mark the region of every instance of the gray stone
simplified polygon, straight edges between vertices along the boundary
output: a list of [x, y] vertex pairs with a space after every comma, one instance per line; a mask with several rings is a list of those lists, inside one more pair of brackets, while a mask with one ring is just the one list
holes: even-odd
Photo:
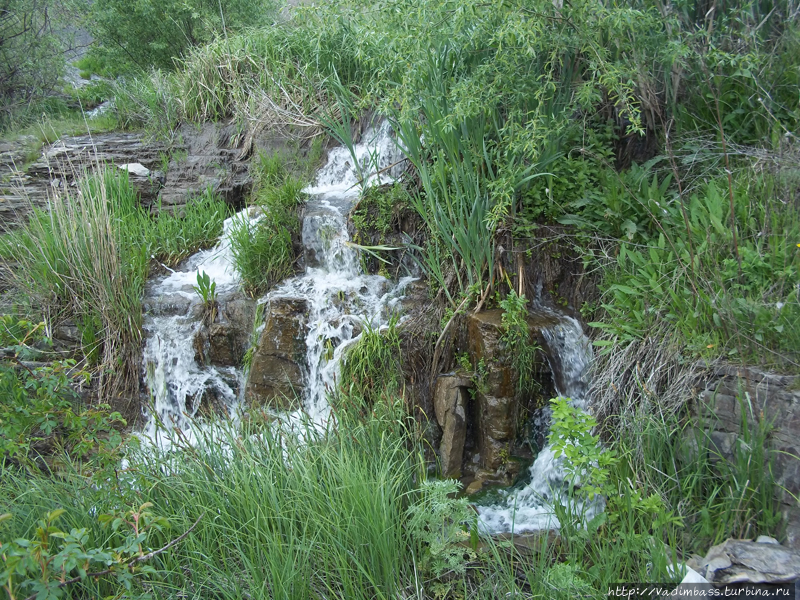
[[434, 407], [436, 418], [443, 431], [442, 439], [439, 448], [439, 454], [442, 476], [447, 478], [454, 477], [460, 477], [464, 453], [464, 448], [466, 437], [466, 396], [471, 382], [468, 378], [456, 374], [440, 376], [437, 380], [434, 395]]
[[150, 176], [151, 172], [150, 170], [140, 163], [136, 162], [137, 163], [130, 163], [119, 165], [119, 168], [139, 177], [146, 177]]
[[471, 380], [467, 377], [457, 374], [452, 374], [448, 375], [442, 375], [437, 378], [434, 394], [434, 408], [437, 421], [441, 427], [445, 427], [446, 417], [450, 411], [452, 411], [459, 400], [463, 400], [459, 393], [462, 388], [468, 388], [472, 386]]
[[760, 535], [755, 541], [757, 542], [755, 543], [766, 543], [779, 545], [779, 544], [778, 540], [772, 537], [764, 535]]
[[443, 435], [440, 447], [440, 456], [442, 476], [447, 478], [454, 477], [460, 477], [466, 433], [466, 415], [463, 397], [464, 391], [459, 389], [456, 393], [459, 398], [452, 410], [448, 413], [443, 430]]
[[721, 544], [711, 548], [703, 561], [700, 561], [698, 572], [708, 580], [718, 586], [736, 583], [784, 583], [794, 581], [800, 578], [800, 553], [779, 545], [770, 537], [771, 542], [763, 543], [730, 539]]

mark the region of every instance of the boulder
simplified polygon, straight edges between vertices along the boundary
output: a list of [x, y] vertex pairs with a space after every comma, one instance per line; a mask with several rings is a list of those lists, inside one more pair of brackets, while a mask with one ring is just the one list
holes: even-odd
[[217, 321], [199, 329], [195, 336], [194, 343], [196, 361], [200, 364], [208, 364], [220, 367], [241, 367], [243, 358], [248, 348], [255, 315], [255, 301], [244, 297], [239, 293], [235, 293], [226, 298], [221, 298], [218, 302]]
[[740, 583], [769, 583], [776, 584], [792, 582], [800, 579], [800, 553], [780, 545], [771, 538], [758, 538], [763, 541], [755, 541], [729, 539], [721, 544], [711, 548], [704, 559], [691, 559], [687, 564], [710, 582], [717, 586]]
[[275, 408], [288, 409], [295, 405], [304, 388], [304, 379], [306, 346], [305, 339], [308, 308], [306, 300], [301, 298], [272, 298], [267, 309], [267, 320], [253, 355], [250, 371], [245, 390], [245, 399], [253, 406], [267, 405]]

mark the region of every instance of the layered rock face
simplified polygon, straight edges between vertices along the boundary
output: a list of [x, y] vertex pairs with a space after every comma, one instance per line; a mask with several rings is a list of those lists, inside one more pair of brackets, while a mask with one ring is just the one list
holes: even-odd
[[[528, 437], [530, 425], [534, 420], [533, 410], [542, 400], [519, 392], [517, 386], [518, 378], [513, 359], [503, 342], [502, 309], [482, 311], [468, 315], [458, 349], [463, 349], [475, 369], [473, 373], [457, 372], [439, 375], [434, 386], [433, 401], [436, 419], [442, 431], [438, 452], [442, 476], [461, 478], [470, 484], [468, 491], [477, 491], [486, 483], [509, 485], [523, 467], [516, 457], [532, 458]], [[529, 331], [532, 339], [543, 343], [543, 329], [552, 326], [558, 321], [553, 315], [530, 313], [528, 317]], [[544, 390], [552, 388], [552, 379], [543, 356], [540, 362], [541, 371], [533, 375], [544, 382]]]
[[[769, 442], [773, 451], [774, 461], [772, 468], [783, 515], [787, 523], [786, 536], [788, 545], [800, 550], [800, 450], [800, 376], [783, 376], [751, 368], [728, 366], [721, 366], [714, 369], [706, 378], [699, 395], [698, 426], [703, 428], [709, 437], [715, 455], [734, 462], [737, 450], [745, 441], [745, 433], [750, 433], [761, 421], [770, 427]], [[750, 432], [744, 431], [745, 426], [751, 428]]]
[[516, 433], [516, 417], [515, 387], [518, 377], [513, 368], [511, 358], [502, 346], [502, 310], [492, 310], [469, 315], [467, 322], [469, 352], [474, 364], [478, 365], [476, 394], [477, 437], [481, 468], [488, 471], [496, 471], [508, 460]]
[[148, 139], [139, 133], [109, 133], [63, 138], [43, 149], [38, 159], [26, 167], [25, 145], [9, 143], [0, 146], [0, 229], [7, 230], [23, 222], [32, 207], [44, 207], [50, 195], [59, 190], [68, 190], [76, 186], [76, 179], [102, 165], [112, 165], [127, 169], [133, 187], [140, 193], [142, 205], [152, 210], [162, 209], [179, 210], [193, 196], [210, 188], [236, 207], [242, 205], [251, 184], [246, 158], [242, 154], [233, 127], [221, 124], [205, 124], [199, 128], [188, 125], [182, 126], [171, 145]]

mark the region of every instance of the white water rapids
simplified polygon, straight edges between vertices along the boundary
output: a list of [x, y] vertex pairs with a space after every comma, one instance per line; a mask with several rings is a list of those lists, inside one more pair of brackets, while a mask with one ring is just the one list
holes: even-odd
[[[302, 411], [286, 416], [291, 421], [309, 416], [313, 423], [323, 425], [329, 414], [326, 392], [334, 387], [343, 351], [357, 339], [363, 327], [379, 328], [385, 326], [411, 278], [403, 278], [396, 284], [381, 276], [366, 275], [361, 271], [357, 251], [348, 243], [347, 214], [366, 186], [389, 182], [399, 174], [401, 155], [387, 121], [378, 127], [365, 132], [362, 142], [354, 147], [357, 169], [349, 149], [338, 147], [329, 151], [327, 163], [317, 174], [314, 184], [303, 191], [309, 196], [304, 215], [302, 233], [306, 264], [305, 272], [284, 282], [259, 301], [268, 305], [275, 298], [303, 298], [308, 306], [306, 369]], [[204, 395], [212, 395], [234, 421], [239, 417], [245, 381], [241, 370], [196, 363], [193, 341], [202, 325], [202, 300], [192, 287], [196, 282], [198, 273], [204, 271], [216, 285], [218, 296], [238, 290], [240, 285], [228, 239], [236, 219], [250, 219], [246, 210], [225, 221], [224, 232], [215, 248], [197, 253], [171, 274], [157, 278], [149, 284], [145, 303], [149, 308], [145, 317], [146, 341], [144, 351], [145, 379], [151, 395], [152, 407], [142, 435], [161, 446], [169, 445], [176, 428], [192, 441], [195, 417]]]

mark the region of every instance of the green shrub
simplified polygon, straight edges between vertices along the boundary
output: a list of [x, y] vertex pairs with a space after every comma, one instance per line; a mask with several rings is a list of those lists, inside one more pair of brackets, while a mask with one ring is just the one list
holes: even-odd
[[[681, 213], [681, 202], [666, 200], [657, 180], [633, 193], [641, 206], [652, 206], [650, 223], [658, 223], [658, 228], [640, 226], [636, 228], [636, 239], [644, 241], [645, 245], [622, 242], [616, 261], [616, 268], [607, 272], [602, 306], [606, 315], [606, 321], [594, 323], [611, 338], [623, 343], [644, 337], [652, 327], [667, 321], [681, 333], [693, 353], [773, 364], [790, 364], [796, 359], [800, 329], [800, 305], [797, 301], [797, 287], [800, 282], [796, 265], [798, 251], [792, 240], [800, 237], [800, 225], [796, 214], [775, 197], [774, 181], [771, 176], [755, 178], [743, 173], [732, 185], [738, 235], [734, 244], [726, 181], [711, 181], [685, 202], [686, 222]], [[654, 200], [655, 189], [660, 200]]]
[[74, 360], [57, 361], [45, 367], [28, 366], [24, 361], [47, 357], [43, 323], [36, 324], [8, 315], [0, 317], [0, 344], [13, 353], [12, 357], [0, 361], [0, 397], [4, 398], [0, 406], [0, 465], [10, 462], [36, 474], [43, 465], [50, 464], [51, 469], [57, 461], [91, 459], [98, 463], [107, 464], [119, 459], [118, 449], [122, 439], [116, 429], [126, 424], [119, 413], [111, 413], [107, 406], [83, 406], [76, 388], [88, 383], [90, 374], [77, 368]]
[[212, 4], [197, 1], [185, 2], [170, 0], [156, 4], [147, 0], [123, 1], [117, 0], [99, 0], [91, 5], [88, 25], [96, 43], [92, 50], [94, 56], [91, 64], [114, 64], [114, 71], [133, 70], [145, 71], [151, 67], [170, 69], [194, 46], [212, 41], [217, 35], [272, 22], [277, 6], [272, 0], [225, 0]]
[[3, 4], [0, 25], [0, 133], [15, 123], [40, 117], [41, 102], [57, 89], [59, 80], [64, 70], [63, 52], [69, 43], [67, 31], [59, 31], [64, 22], [59, 22], [61, 3], [53, 0], [41, 2], [30, 0], [9, 0]]
[[375, 329], [366, 323], [357, 342], [347, 349], [341, 363], [341, 376], [340, 387], [344, 398], [356, 397], [371, 405], [383, 398], [392, 397], [402, 392], [401, 388], [403, 380], [400, 355], [401, 343], [397, 329], [398, 319], [395, 315], [390, 319], [388, 327], [384, 330]]
[[[112, 531], [110, 537], [98, 545], [98, 540], [91, 540], [87, 528], [72, 528], [69, 532], [60, 530], [57, 523], [66, 511], [60, 508], [49, 512], [38, 523], [32, 539], [19, 538], [0, 543], [0, 555], [5, 569], [0, 574], [0, 585], [12, 599], [18, 594], [39, 598], [60, 598], [72, 585], [80, 583], [96, 589], [98, 580], [113, 575], [119, 585], [130, 590], [135, 575], [152, 574], [156, 571], [144, 562], [161, 551], [145, 552], [153, 532], [160, 532], [168, 525], [167, 520], [147, 510], [152, 506], [146, 503], [138, 508], [116, 514], [99, 514], [98, 521]], [[13, 520], [13, 514], [0, 515], [0, 522]]]

